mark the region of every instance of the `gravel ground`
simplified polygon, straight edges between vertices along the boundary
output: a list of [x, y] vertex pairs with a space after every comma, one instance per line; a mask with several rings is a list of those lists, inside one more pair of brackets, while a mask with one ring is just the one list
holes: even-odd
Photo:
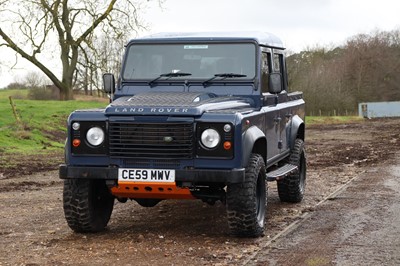
[[[362, 214], [356, 211], [357, 206], [343, 200], [332, 200], [325, 205], [315, 206], [322, 200], [338, 188], [353, 178], [365, 176], [367, 181], [373, 169], [385, 169], [393, 164], [393, 159], [400, 145], [400, 120], [392, 119], [382, 119], [348, 124], [311, 126], [307, 127], [306, 146], [308, 157], [307, 187], [304, 202], [297, 204], [280, 203], [275, 183], [270, 183], [268, 200], [267, 221], [267, 228], [265, 236], [257, 239], [235, 238], [228, 235], [225, 206], [219, 203], [211, 206], [199, 201], [164, 201], [152, 208], [142, 208], [136, 202], [116, 203], [108, 228], [105, 232], [97, 234], [75, 234], [66, 225], [62, 208], [62, 183], [56, 170], [42, 171], [50, 168], [58, 169], [54, 162], [55, 158], [62, 160], [62, 155], [56, 155], [51, 158], [10, 158], [1, 153], [2, 161], [16, 160], [15, 168], [0, 169], [0, 265], [186, 265], [240, 265], [255, 257], [251, 262], [262, 265], [288, 265], [302, 261], [309, 265], [328, 265], [342, 262], [346, 264], [346, 258], [333, 253], [310, 261], [286, 258], [287, 250], [291, 250], [298, 239], [285, 237], [272, 246], [266, 244], [283, 229], [307, 213], [312, 213], [311, 217], [316, 217], [325, 210], [340, 210], [337, 204], [341, 203], [349, 206], [349, 210]], [[314, 218], [310, 220], [321, 226], [327, 224], [325, 233], [315, 234], [315, 238], [308, 240], [317, 243], [323, 243], [330, 234], [335, 235], [335, 227], [329, 227], [327, 223], [330, 219]], [[326, 218], [333, 214], [342, 224], [346, 224], [350, 214], [342, 215], [326, 213]], [[349, 225], [346, 234], [360, 236], [371, 231], [358, 229], [352, 232]], [[369, 223], [369, 215], [360, 215], [360, 219], [356, 226]], [[379, 209], [394, 208], [389, 201], [380, 201]], [[345, 249], [353, 242], [338, 242], [335, 247]], [[306, 248], [298, 251], [306, 254], [318, 251]], [[363, 249], [368, 250], [368, 246], [359, 244], [359, 254], [363, 254]], [[309, 228], [304, 230], [310, 234], [313, 230]], [[372, 219], [379, 219], [379, 213]], [[383, 172], [377, 172], [381, 177]]]

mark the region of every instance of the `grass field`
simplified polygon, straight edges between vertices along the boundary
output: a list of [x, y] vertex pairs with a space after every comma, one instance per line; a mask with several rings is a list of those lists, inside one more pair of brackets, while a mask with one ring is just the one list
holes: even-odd
[[[74, 110], [79, 109], [103, 107], [107, 105], [107, 100], [95, 98], [86, 98], [82, 100], [72, 101], [50, 101], [26, 100], [27, 90], [0, 90], [0, 151], [7, 153], [38, 154], [42, 154], [51, 151], [63, 149], [66, 129], [66, 121], [69, 114]], [[12, 97], [18, 117], [22, 120], [18, 123], [13, 113], [9, 98], [10, 95]]]

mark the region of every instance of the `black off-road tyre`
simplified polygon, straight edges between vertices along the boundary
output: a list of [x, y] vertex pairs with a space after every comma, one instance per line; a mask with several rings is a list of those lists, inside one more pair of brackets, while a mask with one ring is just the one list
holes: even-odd
[[108, 223], [114, 206], [114, 198], [109, 191], [104, 180], [92, 180], [70, 179], [64, 180], [63, 202], [64, 212], [68, 225], [73, 231], [81, 233], [90, 232], [98, 232], [104, 230]]
[[288, 161], [291, 164], [298, 166], [298, 171], [292, 174], [277, 182], [278, 190], [279, 197], [282, 202], [287, 202], [296, 203], [301, 202], [304, 196], [305, 189], [306, 185], [306, 159], [304, 145], [304, 141], [300, 139], [296, 139], [295, 144]]
[[264, 159], [258, 154], [252, 154], [250, 158], [248, 167], [246, 168], [245, 179], [244, 183], [233, 184], [227, 185], [227, 196], [226, 200], [227, 206], [227, 213], [228, 223], [231, 234], [242, 237], [258, 237], [263, 235], [265, 225], [264, 225], [267, 201], [266, 173]]

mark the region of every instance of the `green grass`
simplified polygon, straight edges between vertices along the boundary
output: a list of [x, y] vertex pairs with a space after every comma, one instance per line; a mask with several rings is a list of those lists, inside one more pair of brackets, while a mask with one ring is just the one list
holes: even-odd
[[[104, 101], [100, 102], [96, 99], [92, 100], [66, 101], [50, 101], [26, 100], [28, 90], [0, 90], [0, 151], [5, 153], [38, 154], [44, 154], [56, 150], [62, 151], [66, 134], [66, 121], [69, 114], [74, 110], [79, 109], [103, 107], [107, 105]], [[21, 119], [22, 123], [17, 123], [15, 118], [8, 98], [11, 94], [18, 114]]]
[[8, 97], [11, 96], [15, 99], [27, 99], [28, 94], [29, 90], [25, 89], [18, 89], [12, 90], [0, 89], [0, 100], [5, 99], [9, 100], [8, 99]]

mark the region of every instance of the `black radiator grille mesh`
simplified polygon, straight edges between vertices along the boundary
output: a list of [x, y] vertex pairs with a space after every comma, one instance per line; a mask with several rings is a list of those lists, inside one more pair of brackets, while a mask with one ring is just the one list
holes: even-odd
[[110, 156], [116, 158], [166, 159], [192, 159], [194, 147], [193, 142], [193, 123], [150, 123], [128, 122], [110, 122], [109, 127], [109, 142]]

